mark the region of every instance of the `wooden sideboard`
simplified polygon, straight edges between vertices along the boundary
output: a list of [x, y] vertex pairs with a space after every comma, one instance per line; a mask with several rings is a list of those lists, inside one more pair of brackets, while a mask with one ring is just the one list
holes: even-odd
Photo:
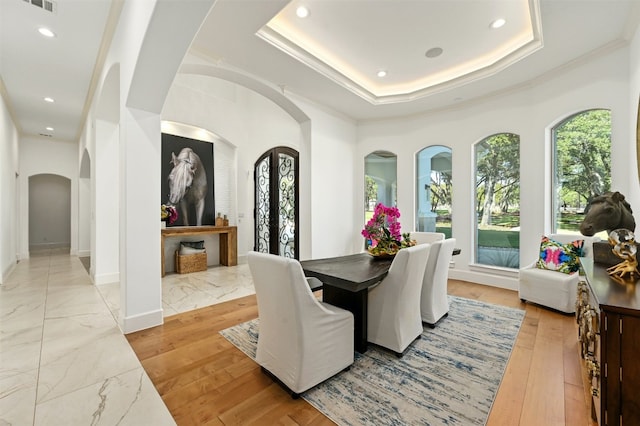
[[581, 343], [581, 353], [591, 381], [592, 409], [592, 418], [600, 425], [614, 426], [623, 425], [640, 425], [640, 287], [640, 280], [614, 280], [606, 273], [606, 266], [594, 263], [592, 259], [583, 258], [581, 262], [584, 272], [584, 276], [579, 285], [576, 312], [579, 328], [579, 339]]
[[165, 277], [165, 239], [171, 237], [179, 237], [201, 235], [220, 234], [219, 241], [219, 248], [220, 264], [227, 266], [233, 266], [237, 265], [237, 227], [233, 226], [175, 226], [161, 229], [161, 275]]

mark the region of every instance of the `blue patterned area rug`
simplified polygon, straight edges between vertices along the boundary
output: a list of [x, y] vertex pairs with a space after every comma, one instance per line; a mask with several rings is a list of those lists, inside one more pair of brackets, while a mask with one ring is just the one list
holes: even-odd
[[[485, 425], [525, 313], [521, 310], [450, 296], [450, 314], [438, 323], [435, 329], [425, 327], [421, 339], [415, 341], [402, 358], [371, 345], [365, 354], [355, 353], [355, 361], [349, 371], [342, 372], [300, 395], [308, 402], [339, 425]], [[255, 359], [258, 331], [258, 319], [221, 331], [222, 335], [251, 358]]]

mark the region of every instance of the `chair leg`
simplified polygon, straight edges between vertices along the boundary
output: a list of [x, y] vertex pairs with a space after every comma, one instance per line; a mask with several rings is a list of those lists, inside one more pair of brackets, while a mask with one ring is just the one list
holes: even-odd
[[444, 318], [448, 317], [448, 312], [446, 312], [443, 316], [438, 319], [435, 323], [430, 323], [423, 321], [423, 323], [427, 325], [432, 329], [434, 329], [436, 326], [437, 322], [438, 322]]
[[261, 366], [261, 371], [279, 385], [288, 393], [289, 393], [292, 399], [299, 399], [300, 395], [300, 394], [293, 391], [287, 386], [276, 376], [268, 370], [263, 366]]

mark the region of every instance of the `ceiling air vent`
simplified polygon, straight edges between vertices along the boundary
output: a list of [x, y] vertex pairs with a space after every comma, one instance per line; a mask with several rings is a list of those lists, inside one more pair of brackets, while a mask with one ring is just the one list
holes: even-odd
[[57, 9], [57, 6], [55, 2], [50, 0], [23, 0], [24, 2], [29, 3], [42, 9], [52, 13], [55, 13]]

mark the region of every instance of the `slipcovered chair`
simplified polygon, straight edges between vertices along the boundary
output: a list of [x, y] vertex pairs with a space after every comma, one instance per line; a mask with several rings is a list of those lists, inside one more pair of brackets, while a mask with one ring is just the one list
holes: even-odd
[[378, 285], [368, 290], [368, 318], [367, 325], [368, 341], [393, 351], [398, 357], [402, 356], [410, 344], [423, 333], [423, 329], [420, 314], [420, 297], [424, 272], [430, 248], [430, 244], [422, 244], [403, 249], [398, 252], [393, 260], [387, 276]]
[[[566, 313], [574, 313], [575, 309], [577, 286], [579, 279], [579, 272], [568, 274], [562, 272], [537, 268], [537, 260], [519, 270], [519, 296], [522, 302], [527, 301]], [[548, 237], [564, 245], [576, 240], [584, 240], [582, 257], [593, 257], [593, 242], [600, 238], [571, 234], [552, 234]]]
[[440, 241], [445, 239], [445, 234], [437, 232], [423, 232], [415, 231], [410, 233], [410, 239], [416, 240], [417, 244], [422, 244], [426, 243], [430, 244], [436, 241]]
[[259, 334], [256, 355], [256, 361], [266, 373], [276, 378], [292, 392], [292, 397], [297, 398], [299, 394], [327, 379], [348, 368], [354, 362], [354, 318], [352, 312], [318, 301], [308, 284], [301, 266], [297, 260], [264, 253], [248, 252], [248, 262], [255, 286], [259, 316]]
[[448, 314], [449, 308], [449, 303], [447, 291], [447, 287], [449, 267], [456, 241], [453, 237], [448, 239], [436, 241], [431, 244], [429, 256], [425, 270], [422, 286], [421, 303], [421, 319], [433, 329], [436, 323], [442, 318]]

